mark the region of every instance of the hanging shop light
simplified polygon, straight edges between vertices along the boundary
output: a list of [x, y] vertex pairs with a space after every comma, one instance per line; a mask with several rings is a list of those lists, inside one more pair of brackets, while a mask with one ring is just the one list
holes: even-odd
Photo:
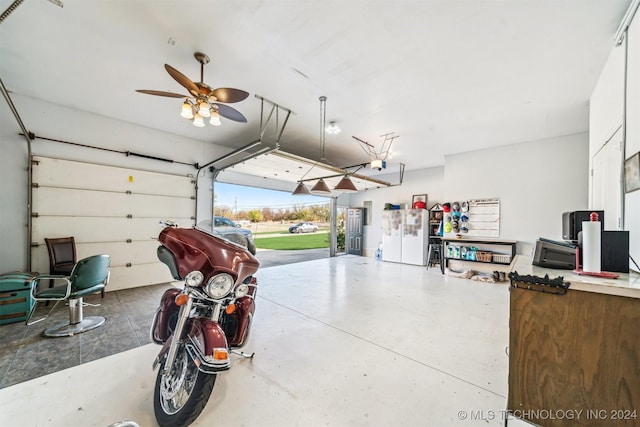
[[321, 178], [311, 189], [310, 191], [312, 194], [321, 195], [329, 195], [331, 192], [325, 181]]
[[311, 194], [308, 188], [307, 187], [303, 182], [299, 182], [297, 187], [296, 188], [293, 192], [292, 195], [307, 195]]
[[347, 193], [353, 193], [358, 191], [356, 187], [348, 175], [345, 175], [334, 188], [334, 190]]

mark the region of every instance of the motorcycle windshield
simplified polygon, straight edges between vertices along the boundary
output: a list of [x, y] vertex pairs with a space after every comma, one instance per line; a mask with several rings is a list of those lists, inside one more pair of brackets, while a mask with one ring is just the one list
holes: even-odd
[[181, 277], [185, 277], [189, 272], [197, 270], [203, 273], [207, 278], [216, 273], [222, 271], [232, 273], [240, 282], [250, 275], [254, 275], [259, 266], [259, 262], [245, 246], [231, 241], [213, 232], [199, 228], [177, 228], [167, 227], [160, 234], [159, 239], [162, 244], [173, 253]]

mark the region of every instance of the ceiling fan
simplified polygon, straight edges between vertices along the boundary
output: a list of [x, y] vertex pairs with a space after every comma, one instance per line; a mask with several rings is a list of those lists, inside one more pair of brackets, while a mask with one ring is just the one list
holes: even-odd
[[240, 102], [247, 98], [249, 93], [240, 89], [228, 88], [219, 88], [215, 89], [204, 83], [203, 78], [204, 65], [210, 62], [210, 58], [201, 52], [197, 52], [193, 55], [201, 65], [200, 82], [194, 82], [174, 68], [165, 63], [165, 70], [181, 85], [188, 90], [190, 96], [171, 92], [152, 90], [136, 90], [136, 92], [152, 95], [176, 98], [185, 98], [182, 108], [181, 116], [192, 121], [195, 126], [204, 127], [204, 118], [210, 118], [210, 124], [216, 126], [220, 125], [220, 116], [238, 122], [246, 123], [247, 119], [238, 110], [223, 104]]

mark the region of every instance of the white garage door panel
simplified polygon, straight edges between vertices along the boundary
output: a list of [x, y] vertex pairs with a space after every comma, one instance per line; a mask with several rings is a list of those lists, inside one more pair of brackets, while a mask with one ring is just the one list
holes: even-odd
[[33, 190], [33, 211], [41, 216], [52, 215], [81, 216], [126, 217], [135, 213], [135, 217], [156, 217], [161, 216], [166, 218], [179, 217], [189, 217], [193, 214], [195, 207], [195, 200], [188, 198], [181, 198], [172, 196], [147, 195], [118, 193], [80, 189], [72, 189], [53, 187], [40, 187]]
[[130, 267], [113, 267], [110, 269], [111, 273], [109, 284], [105, 290], [110, 291], [132, 288], [161, 283], [165, 283], [174, 281], [167, 266], [158, 262], [159, 263], [138, 265]]
[[150, 239], [147, 241], [138, 241], [123, 245], [120, 243], [94, 243], [78, 245], [78, 257], [81, 258], [81, 253], [87, 256], [103, 253], [111, 256], [111, 266], [125, 266], [129, 263], [134, 264], [143, 264], [159, 262], [157, 256], [156, 252], [159, 242], [155, 240]]
[[190, 217], [194, 215], [195, 207], [195, 200], [182, 198], [153, 195], [138, 195], [132, 198], [132, 209], [136, 214], [137, 217], [155, 217], [162, 216], [163, 218], [182, 217]]
[[[125, 245], [128, 239], [135, 241], [145, 241], [158, 236], [163, 227], [158, 223], [162, 218], [135, 218], [131, 219], [121, 218], [75, 217], [50, 217], [34, 218], [32, 223], [33, 229], [33, 241], [45, 245], [44, 237], [55, 237], [74, 236], [77, 243], [104, 242], [120, 242]], [[178, 218], [174, 221], [183, 226], [191, 226], [194, 222], [188, 218]]]
[[32, 247], [31, 255], [32, 255], [31, 267], [31, 271], [36, 272], [40, 274], [49, 274], [49, 263], [47, 250], [45, 245], [41, 245], [37, 247]]
[[39, 163], [33, 167], [33, 182], [42, 186], [53, 187], [76, 188], [121, 192], [131, 191], [132, 193], [168, 195], [181, 197], [185, 196], [185, 188], [191, 188], [189, 195], [195, 194], [191, 177], [157, 173], [95, 164], [40, 157], [35, 156], [34, 159]]
[[107, 290], [122, 289], [164, 282], [173, 280], [166, 266], [158, 261], [156, 251], [158, 245], [157, 238], [162, 229], [159, 220], [170, 219], [185, 227], [193, 226], [195, 211], [195, 188], [191, 177], [149, 172], [57, 159], [34, 157], [39, 162], [34, 167], [33, 181], [39, 185], [33, 189], [32, 212], [37, 214], [32, 221], [32, 250], [31, 269], [43, 273], [49, 272], [49, 262], [44, 237], [75, 237], [78, 260], [94, 254], [107, 254], [111, 256], [111, 280]]

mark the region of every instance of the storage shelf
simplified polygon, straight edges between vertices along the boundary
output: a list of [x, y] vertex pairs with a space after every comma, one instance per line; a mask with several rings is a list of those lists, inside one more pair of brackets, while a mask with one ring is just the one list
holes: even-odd
[[[450, 260], [483, 264], [510, 265], [515, 256], [517, 241], [513, 240], [482, 239], [476, 238], [461, 239], [455, 238], [443, 238], [442, 248], [445, 267], [447, 267]], [[487, 257], [487, 251], [492, 254], [490, 260], [486, 260], [473, 259], [473, 256]], [[473, 255], [466, 255], [472, 251]]]

